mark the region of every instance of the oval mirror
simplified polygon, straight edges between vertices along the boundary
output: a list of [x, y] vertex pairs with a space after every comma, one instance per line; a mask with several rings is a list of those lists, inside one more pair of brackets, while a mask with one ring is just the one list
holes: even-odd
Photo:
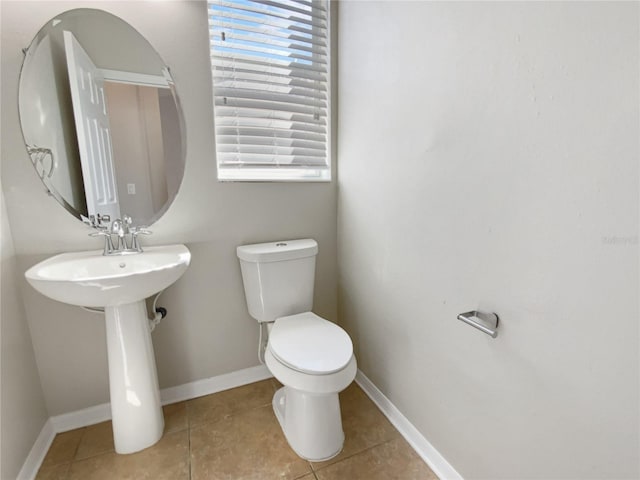
[[95, 226], [102, 221], [129, 215], [135, 225], [149, 225], [159, 218], [168, 208], [178, 191], [184, 173], [184, 125], [174, 84], [168, 68], [148, 41], [130, 25], [112, 14], [97, 9], [75, 9], [63, 13], [50, 20], [38, 33], [26, 51], [19, 82], [19, 109], [21, 126], [28, 154], [36, 172], [51, 195], [74, 216]]

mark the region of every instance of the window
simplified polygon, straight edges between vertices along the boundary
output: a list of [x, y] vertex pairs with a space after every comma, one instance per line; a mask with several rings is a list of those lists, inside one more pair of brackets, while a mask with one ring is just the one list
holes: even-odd
[[328, 2], [315, 0], [208, 0], [210, 47], [214, 96], [214, 113], [219, 180], [245, 181], [330, 181], [329, 128], [329, 92]]

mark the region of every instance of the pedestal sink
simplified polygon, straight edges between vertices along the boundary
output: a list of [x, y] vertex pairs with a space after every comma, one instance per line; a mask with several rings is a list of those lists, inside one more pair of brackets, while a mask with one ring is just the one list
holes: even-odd
[[55, 300], [74, 305], [90, 307], [104, 307], [105, 315], [113, 431], [116, 453], [132, 453], [151, 446], [161, 438], [164, 427], [153, 348], [145, 299], [174, 283], [189, 266], [191, 255], [186, 246], [182, 245], [146, 247], [144, 252], [130, 255], [118, 255], [104, 256], [101, 251], [93, 251], [61, 254], [50, 258], [34, 266], [25, 273], [26, 280], [40, 293]]

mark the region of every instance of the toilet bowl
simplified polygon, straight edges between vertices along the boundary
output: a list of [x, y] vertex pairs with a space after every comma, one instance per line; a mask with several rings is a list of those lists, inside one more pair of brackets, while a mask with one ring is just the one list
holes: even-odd
[[236, 250], [240, 259], [246, 299], [250, 314], [259, 322], [267, 324], [269, 337], [264, 354], [264, 362], [270, 371], [284, 386], [274, 394], [273, 409], [289, 445], [300, 457], [312, 461], [328, 460], [341, 452], [344, 441], [338, 393], [346, 388], [355, 378], [357, 367], [351, 340], [347, 333], [337, 325], [311, 312], [317, 243], [309, 239], [241, 246]]
[[277, 319], [271, 331], [264, 360], [271, 373], [284, 385], [275, 395], [273, 401], [274, 411], [289, 444], [298, 455], [308, 460], [319, 461], [334, 457], [341, 451], [344, 439], [338, 393], [343, 390], [354, 380], [357, 368], [350, 338], [340, 327], [310, 312]]

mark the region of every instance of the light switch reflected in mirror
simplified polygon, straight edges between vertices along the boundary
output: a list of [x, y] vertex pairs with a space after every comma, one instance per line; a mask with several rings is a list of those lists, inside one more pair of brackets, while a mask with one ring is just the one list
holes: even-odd
[[22, 131], [29, 156], [37, 174], [53, 197], [77, 218], [86, 222], [91, 215], [108, 215], [113, 219], [128, 213], [136, 225], [150, 225], [165, 212], [177, 194], [184, 172], [185, 145], [184, 124], [174, 82], [169, 69], [146, 39], [130, 25], [112, 14], [97, 9], [77, 9], [62, 13], [50, 21], [39, 31], [26, 52], [19, 83], [19, 106]]

